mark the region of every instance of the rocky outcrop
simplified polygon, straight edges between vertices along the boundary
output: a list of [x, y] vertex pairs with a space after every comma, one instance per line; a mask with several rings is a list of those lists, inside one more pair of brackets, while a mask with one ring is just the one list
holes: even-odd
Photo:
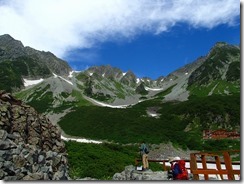
[[37, 113], [34, 108], [31, 107], [12, 97], [10, 94], [0, 91], [0, 179], [3, 180], [68, 180], [67, 156], [64, 143], [61, 139], [61, 134], [56, 126], [51, 123], [46, 117]]
[[[135, 166], [131, 165], [125, 167], [125, 170], [120, 173], [115, 173], [113, 177], [113, 180], [119, 181], [123, 180], [124, 181], [132, 181], [130, 180], [139, 181], [149, 181], [147, 180], [154, 181], [169, 181], [169, 180], [173, 182], [173, 180], [172, 178], [168, 176], [168, 171], [157, 171], [155, 172], [150, 169], [146, 171], [141, 171], [137, 170]], [[220, 180], [220, 177], [217, 175], [211, 175], [210, 177], [209, 175], [209, 180]], [[186, 181], [193, 180], [193, 175], [192, 173], [188, 173], [189, 180]], [[199, 175], [199, 180], [204, 180], [206, 181], [203, 175]], [[183, 180], [179, 181], [182, 182], [183, 182]]]
[[[6, 60], [10, 60], [16, 62], [20, 61], [17, 59], [24, 56], [25, 60], [32, 59], [34, 60], [35, 64], [37, 64], [43, 67], [43, 66], [47, 67], [50, 71], [52, 73], [63, 76], [63, 75], [67, 76], [72, 69], [71, 68], [66, 61], [63, 60], [58, 58], [53, 54], [50, 52], [39, 51], [27, 46], [25, 47], [22, 43], [21, 41], [16, 40], [9, 35], [7, 34], [3, 34], [5, 35], [0, 35], [0, 62], [2, 62]], [[31, 64], [29, 67], [33, 67]]]
[[16, 40], [9, 35], [7, 34], [3, 35], [0, 35], [0, 62], [7, 59], [14, 58], [18, 57], [23, 56], [25, 55], [24, 46], [21, 42], [21, 41]]
[[150, 169], [146, 171], [138, 171], [135, 166], [131, 165], [125, 167], [125, 170], [120, 173], [115, 173], [113, 177], [113, 180], [147, 180], [168, 180], [168, 176], [167, 171], [160, 171], [154, 172], [151, 170]]
[[60, 76], [68, 76], [72, 70], [66, 61], [58, 58], [50, 52], [39, 51], [34, 49], [30, 47], [25, 47], [20, 41], [16, 40], [6, 33], [5, 35], [0, 35], [0, 66], [1, 70], [0, 83], [0, 89], [4, 90], [8, 92], [15, 92], [20, 90], [25, 87], [24, 79], [34, 80], [45, 79], [53, 76], [53, 73]]

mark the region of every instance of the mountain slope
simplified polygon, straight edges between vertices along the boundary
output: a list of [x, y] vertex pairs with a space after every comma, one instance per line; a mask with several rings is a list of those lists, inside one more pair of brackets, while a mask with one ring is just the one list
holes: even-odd
[[[25, 78], [34, 79], [44, 78], [38, 84], [28, 86], [14, 94], [19, 98], [36, 108], [39, 112], [44, 113], [50, 117], [54, 123], [59, 123], [63, 130], [68, 134], [90, 138], [116, 140], [120, 143], [120, 138], [123, 138], [124, 142], [134, 142], [146, 129], [151, 131], [145, 136], [153, 142], [168, 140], [167, 136], [170, 136], [169, 129], [176, 130], [180, 136], [174, 140], [181, 141], [182, 138], [187, 138], [188, 143], [196, 139], [200, 145], [202, 142], [201, 136], [203, 129], [207, 128], [212, 129], [222, 128], [229, 129], [239, 129], [240, 121], [239, 111], [240, 107], [240, 48], [226, 43], [217, 43], [206, 56], [197, 58], [197, 60], [174, 71], [165, 77], [161, 76], [156, 80], [152, 80], [147, 77], [139, 78], [131, 71], [124, 72], [119, 69], [108, 65], [104, 66], [95, 66], [79, 72], [74, 72], [63, 62], [50, 53], [40, 52], [22, 45], [19, 41], [12, 40], [7, 36], [8, 39], [3, 39], [1, 49], [1, 60], [0, 65], [4, 66], [0, 75], [0, 80], [4, 82], [9, 75], [12, 82], [23, 83], [15, 87], [16, 90], [22, 86]], [[0, 87], [13, 90], [14, 85], [9, 89], [7, 83]]]
[[[24, 47], [22, 43], [14, 39], [9, 35], [2, 35], [0, 38], [0, 69], [1, 67], [0, 74], [0, 88], [10, 92], [13, 91], [17, 91], [24, 87], [24, 78], [29, 79], [36, 79], [51, 77], [53, 72], [59, 75], [68, 75], [71, 70], [68, 64], [64, 61], [58, 58], [49, 52], [38, 51], [29, 47]], [[9, 85], [11, 82], [11, 86]]]
[[240, 49], [239, 47], [220, 42], [215, 45], [211, 50], [208, 55], [205, 62], [196, 70], [192, 74], [189, 78], [188, 84], [188, 88], [192, 95], [205, 96], [207, 95], [218, 94], [226, 95], [234, 93], [240, 93]]
[[[169, 92], [162, 97], [165, 102], [174, 100], [183, 101], [188, 100], [189, 96], [196, 95], [209, 95], [219, 93], [227, 95], [240, 90], [240, 85], [238, 81], [240, 77], [240, 48], [226, 43], [217, 43], [211, 50], [207, 56], [199, 58], [195, 61], [171, 73], [165, 77], [161, 76], [156, 81], [146, 77], [140, 79], [136, 77], [132, 71], [122, 72], [119, 68], [115, 68], [111, 66], [95, 66], [80, 72], [71, 72], [71, 69], [66, 62], [59, 59], [50, 52], [43, 52], [35, 50], [29, 47], [24, 47], [20, 41], [15, 40], [7, 34], [0, 37], [0, 64], [1, 68], [0, 75], [0, 88], [9, 91], [17, 91], [24, 88], [25, 79], [46, 79], [55, 75], [62, 77], [70, 81], [77, 92], [81, 94], [105, 103], [112, 105], [126, 105], [135, 104], [142, 100], [152, 99], [159, 93]], [[70, 95], [72, 90], [68, 90]], [[60, 93], [65, 92], [67, 91], [60, 91]], [[53, 89], [55, 87], [49, 86]], [[10, 82], [12, 85], [8, 85]]]
[[[207, 56], [201, 57], [195, 61], [178, 69], [165, 77], [161, 76], [156, 81], [146, 77], [140, 79], [135, 76], [132, 71], [124, 72], [117, 68], [110, 66], [96, 66], [89, 68], [85, 71], [75, 72], [74, 71], [62, 76], [54, 74], [43, 80], [41, 86], [42, 92], [36, 90], [36, 86], [31, 86], [21, 92], [19, 97], [34, 106], [38, 107], [38, 103], [42, 103], [40, 96], [46, 99], [44, 107], [41, 112], [50, 113], [60, 106], [62, 110], [70, 109], [72, 105], [76, 104], [75, 106], [89, 103], [88, 101], [96, 105], [101, 104], [96, 102], [92, 99], [108, 104], [107, 106], [130, 105], [136, 104], [143, 100], [148, 100], [160, 97], [164, 102], [173, 101], [185, 101], [194, 96], [205, 96], [217, 94], [227, 95], [240, 92], [240, 48], [226, 43], [217, 43], [211, 50]], [[18, 63], [27, 63], [27, 59], [23, 59]], [[15, 75], [21, 70], [16, 67], [12, 70], [16, 70]], [[29, 72], [35, 70], [35, 66], [31, 66]], [[19, 74], [18, 76], [23, 76], [25, 70], [21, 69], [23, 75]], [[0, 79], [4, 80], [4, 76]], [[16, 79], [21, 80], [17, 76]], [[45, 71], [44, 69], [39, 71]], [[45, 75], [43, 73], [39, 75]], [[212, 80], [206, 80], [207, 78]], [[64, 85], [67, 87], [62, 87]]]
[[[215, 130], [219, 129], [232, 130], [236, 130], [240, 132], [240, 95], [230, 95], [227, 99], [225, 96], [215, 95], [211, 96], [203, 97], [199, 97], [183, 102], [170, 102], [164, 103], [160, 98], [148, 100], [127, 108], [115, 109], [106, 107], [90, 106], [83, 106], [69, 113], [61, 119], [58, 123], [65, 133], [72, 136], [89, 138], [95, 140], [105, 140], [111, 142], [126, 143], [138, 143], [142, 139], [146, 139], [148, 143], [157, 144], [171, 142], [182, 147], [196, 150], [213, 149], [217, 150], [224, 145], [221, 144], [211, 147], [212, 140], [203, 140], [203, 130]], [[232, 141], [233, 145], [238, 149], [239, 142], [238, 139]]]

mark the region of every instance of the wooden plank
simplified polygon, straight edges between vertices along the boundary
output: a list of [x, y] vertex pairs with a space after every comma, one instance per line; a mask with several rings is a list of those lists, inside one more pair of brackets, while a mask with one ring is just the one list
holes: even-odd
[[193, 173], [193, 179], [195, 180], [199, 180], [199, 175], [194, 173], [191, 171], [196, 170], [197, 170], [197, 166], [196, 157], [194, 153], [191, 153], [190, 156], [190, 169], [191, 173]]
[[166, 166], [165, 161], [164, 159], [162, 166], [164, 171], [166, 171]]
[[232, 164], [231, 159], [229, 154], [230, 153], [226, 151], [223, 153], [225, 164], [226, 170], [228, 170], [228, 179], [230, 180], [234, 180], [234, 177]]
[[[221, 171], [222, 170], [221, 165], [220, 157], [219, 156], [215, 156], [216, 166], [219, 171]], [[224, 175], [220, 174], [221, 179], [223, 180], [223, 176]]]
[[[198, 170], [193, 170], [191, 171], [193, 175], [194, 174], [223, 174], [228, 175], [229, 171], [227, 170], [223, 170], [209, 169], [206, 170], [202, 169], [196, 169]], [[240, 174], [240, 170], [233, 170], [232, 173], [238, 175]]]
[[[206, 170], [207, 170], [206, 158], [205, 155], [202, 155], [201, 157], [203, 169]], [[206, 180], [208, 180], [209, 179], [208, 174], [204, 174], [205, 181]]]
[[[147, 161], [152, 162], [165, 162], [163, 161], [168, 162], [168, 159], [162, 160], [150, 160], [150, 159]], [[233, 160], [232, 165], [240, 165], [240, 162], [238, 161], [234, 161]], [[207, 163], [214, 164], [216, 163], [216, 161], [208, 160]], [[137, 162], [141, 162], [143, 160], [139, 159], [135, 159], [135, 163], [137, 160]], [[197, 163], [201, 163], [203, 161], [199, 160], [196, 160]], [[190, 162], [190, 160], [189, 159], [185, 159], [185, 162]], [[222, 164], [225, 164], [225, 162], [223, 161], [219, 162]]]

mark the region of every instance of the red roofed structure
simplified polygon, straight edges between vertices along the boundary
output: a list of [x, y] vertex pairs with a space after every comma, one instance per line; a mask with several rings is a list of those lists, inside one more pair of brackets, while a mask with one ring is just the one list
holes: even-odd
[[232, 139], [239, 139], [240, 137], [240, 132], [239, 134], [236, 130], [234, 131], [228, 131], [224, 129], [220, 129], [218, 130], [204, 130], [203, 133], [203, 139], [227, 139], [225, 138]]

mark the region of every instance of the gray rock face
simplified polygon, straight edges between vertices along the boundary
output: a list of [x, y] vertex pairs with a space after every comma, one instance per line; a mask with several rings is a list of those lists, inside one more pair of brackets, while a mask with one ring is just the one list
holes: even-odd
[[[5, 35], [0, 35], [0, 62], [7, 60], [14, 61], [19, 58], [25, 56], [26, 58], [30, 58], [34, 60], [36, 63], [38, 65], [47, 67], [50, 71], [55, 73], [58, 75], [68, 75], [69, 73], [72, 69], [71, 68], [66, 61], [60, 59], [50, 52], [39, 51], [34, 49], [30, 47], [24, 47], [24, 46], [21, 42], [21, 41], [16, 40], [6, 33]], [[44, 76], [39, 76], [42, 77]]]
[[21, 102], [14, 99], [10, 94], [0, 91], [0, 179], [3, 180], [67, 180], [68, 178], [67, 156], [64, 143], [61, 139], [61, 135], [57, 127], [50, 122], [45, 116], [40, 115], [31, 107], [26, 105]]
[[167, 171], [160, 171], [154, 172], [151, 170], [150, 169], [146, 171], [137, 171], [135, 167], [136, 166], [131, 165], [130, 166], [126, 166], [124, 171], [120, 173], [115, 173], [113, 177], [113, 180], [151, 180], [155, 181], [162, 180], [168, 180], [167, 175]]
[[13, 39], [10, 35], [6, 34], [1, 36], [0, 37], [0, 63], [1, 61], [1, 60], [6, 59], [14, 58], [22, 56], [25, 54], [24, 49], [24, 48], [23, 44], [19, 41]]

